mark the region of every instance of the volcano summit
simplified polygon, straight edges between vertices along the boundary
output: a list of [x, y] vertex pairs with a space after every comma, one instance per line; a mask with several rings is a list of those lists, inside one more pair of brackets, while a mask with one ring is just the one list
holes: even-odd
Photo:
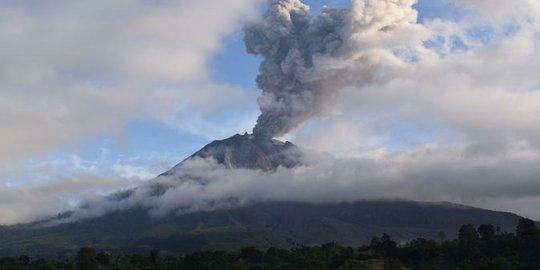
[[208, 159], [212, 158], [229, 169], [241, 168], [248, 169], [259, 169], [270, 172], [275, 170], [280, 166], [288, 168], [294, 167], [300, 164], [301, 152], [295, 145], [290, 142], [283, 142], [263, 136], [256, 136], [245, 133], [244, 135], [237, 134], [229, 138], [222, 140], [217, 140], [207, 145], [162, 175], [167, 176], [174, 174], [181, 166], [184, 162], [198, 158]]

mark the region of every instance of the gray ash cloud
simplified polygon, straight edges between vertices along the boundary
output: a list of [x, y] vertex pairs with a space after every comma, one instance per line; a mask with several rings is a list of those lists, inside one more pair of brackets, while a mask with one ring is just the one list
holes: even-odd
[[372, 82], [382, 77], [377, 70], [382, 58], [392, 58], [388, 53], [372, 46], [371, 37], [388, 35], [397, 29], [403, 28], [416, 22], [417, 12], [412, 8], [413, 0], [353, 1], [349, 8], [324, 8], [319, 16], [311, 18], [309, 7], [298, 0], [270, 0], [268, 9], [261, 19], [245, 26], [245, 43], [249, 53], [263, 57], [257, 82], [259, 87], [263, 92], [258, 101], [261, 109], [261, 114], [253, 131], [256, 136], [277, 137], [284, 135], [308, 119], [319, 114], [332, 104], [333, 99], [340, 88], [347, 85], [360, 85]]

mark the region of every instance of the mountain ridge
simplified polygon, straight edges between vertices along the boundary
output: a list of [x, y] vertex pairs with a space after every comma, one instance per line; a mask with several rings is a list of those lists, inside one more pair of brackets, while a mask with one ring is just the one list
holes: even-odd
[[243, 135], [238, 134], [223, 140], [216, 140], [208, 144], [175, 166], [170, 170], [159, 176], [171, 176], [177, 170], [187, 161], [199, 158], [207, 159], [212, 158], [229, 169], [241, 168], [248, 169], [260, 169], [264, 171], [274, 171], [280, 166], [291, 168], [300, 164], [301, 151], [294, 144], [288, 141], [284, 142], [270, 138], [261, 136], [257, 136], [246, 133]]

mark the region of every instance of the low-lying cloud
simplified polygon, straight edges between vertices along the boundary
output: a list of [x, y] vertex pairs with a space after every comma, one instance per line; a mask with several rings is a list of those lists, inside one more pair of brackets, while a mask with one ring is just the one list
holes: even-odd
[[[518, 198], [527, 202], [540, 200], [540, 184], [537, 180], [540, 170], [537, 165], [540, 160], [540, 153], [532, 151], [520, 145], [513, 145], [495, 152], [478, 151], [474, 145], [463, 145], [450, 148], [431, 146], [394, 154], [375, 152], [360, 158], [339, 159], [323, 153], [308, 153], [309, 160], [305, 160], [304, 165], [290, 169], [281, 167], [273, 173], [241, 169], [229, 170], [212, 160], [198, 159], [186, 162], [175, 170], [175, 175], [160, 177], [139, 187], [128, 197], [122, 200], [98, 200], [91, 203], [83, 210], [75, 214], [72, 218], [90, 217], [114, 210], [119, 210], [135, 206], [147, 207], [151, 214], [158, 217], [164, 215], [232, 208], [252, 203], [272, 201], [323, 203], [350, 202], [359, 200], [402, 199], [421, 201], [448, 201], [491, 208], [490, 204], [500, 200], [507, 201]], [[497, 210], [516, 210], [525, 215], [537, 215], [526, 205], [510, 205], [506, 207], [499, 205]], [[156, 196], [157, 186], [164, 189]]]

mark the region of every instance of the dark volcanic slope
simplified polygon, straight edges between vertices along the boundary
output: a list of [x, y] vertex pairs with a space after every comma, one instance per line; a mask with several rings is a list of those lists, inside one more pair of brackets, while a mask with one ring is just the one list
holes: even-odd
[[404, 241], [419, 237], [436, 238], [439, 231], [443, 231], [450, 237], [454, 237], [461, 224], [494, 224], [507, 231], [513, 231], [520, 216], [513, 214], [447, 204], [425, 204], [403, 201], [361, 201], [363, 202], [336, 204], [270, 203], [258, 204], [231, 210], [225, 210], [164, 217], [160, 219], [150, 218], [144, 210], [138, 209], [113, 213], [97, 218], [46, 228], [27, 225], [0, 229], [0, 256], [27, 254], [35, 256], [52, 256], [61, 257], [67, 254], [71, 254], [81, 246], [88, 245], [115, 252], [145, 252], [153, 248], [159, 248], [166, 252], [186, 252], [202, 249], [234, 249], [249, 245], [253, 245], [263, 248], [272, 246], [287, 247], [297, 244], [304, 245], [313, 245], [328, 242], [337, 242], [349, 245], [367, 244], [372, 237], [387, 233], [399, 241]]
[[[197, 158], [213, 158], [219, 163], [230, 169], [238, 168], [255, 169], [261, 169], [265, 171], [272, 171], [276, 169], [280, 166], [290, 168], [299, 164], [300, 152], [296, 146], [289, 142], [283, 142], [269, 138], [263, 137], [258, 137], [246, 134], [242, 136], [238, 134], [224, 140], [217, 140], [207, 145], [185, 160]], [[172, 169], [161, 175], [169, 175], [179, 168], [183, 161]]]

